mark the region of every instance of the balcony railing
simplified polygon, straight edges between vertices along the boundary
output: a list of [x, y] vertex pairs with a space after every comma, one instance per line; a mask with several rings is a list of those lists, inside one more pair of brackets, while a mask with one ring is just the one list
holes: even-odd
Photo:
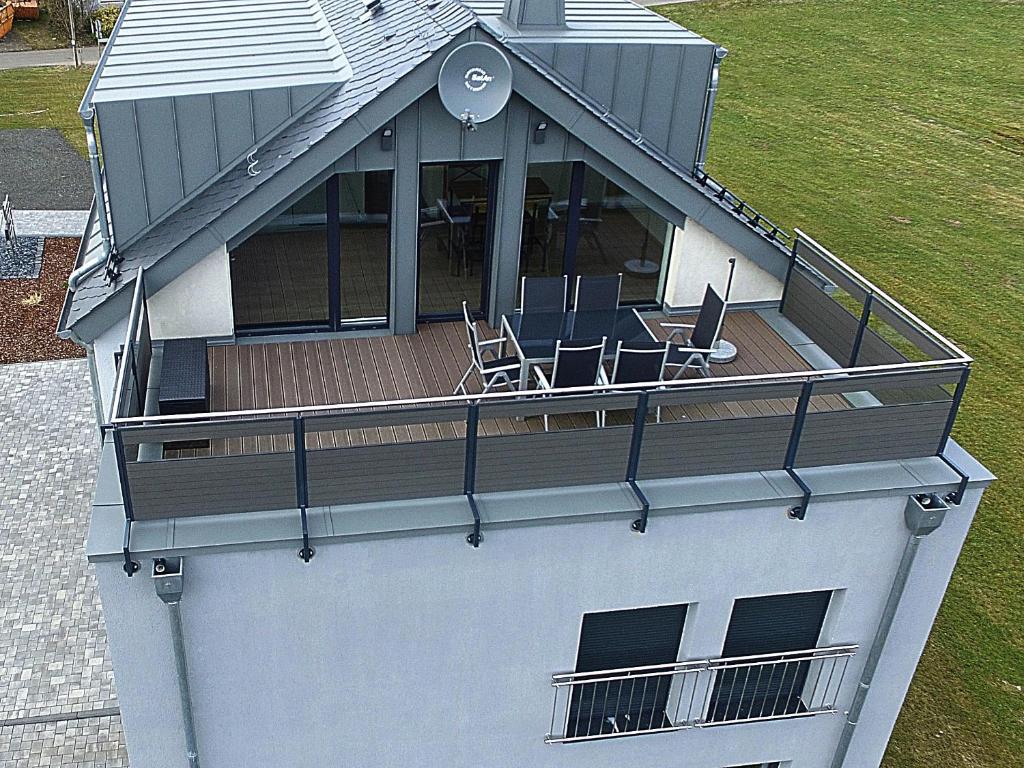
[[[465, 495], [471, 544], [480, 543], [480, 523], [473, 494], [624, 482], [636, 497], [635, 531], [646, 530], [648, 503], [638, 483], [646, 480], [784, 469], [801, 489], [803, 497], [790, 511], [802, 519], [812, 493], [800, 474], [801, 468], [943, 455], [967, 381], [971, 360], [963, 352], [798, 230], [781, 310], [838, 364], [825, 370], [558, 390], [543, 398], [518, 392], [156, 417], [145, 405], [160, 377], [148, 371], [154, 356], [149, 332], [144, 274], [139, 272], [118, 378], [112, 419], [106, 430], [114, 444], [126, 517], [126, 541], [132, 521], [295, 508], [304, 524], [307, 507]], [[597, 410], [617, 416], [598, 429], [592, 420], [564, 420], [549, 433], [514, 429], [516, 422], [545, 414], [589, 414]], [[223, 455], [170, 457], [162, 450], [169, 442], [229, 441], [241, 448]], [[957, 495], [967, 486], [963, 473]]]
[[848, 665], [858, 648], [855, 644], [754, 656], [686, 661], [669, 664], [580, 673], [555, 674], [551, 680], [555, 691], [549, 732], [544, 741], [551, 743], [564, 743], [751, 722], [811, 716], [837, 712]]

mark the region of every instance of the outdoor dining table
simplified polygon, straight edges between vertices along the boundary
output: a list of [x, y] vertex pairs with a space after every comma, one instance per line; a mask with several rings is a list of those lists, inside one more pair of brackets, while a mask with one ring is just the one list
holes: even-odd
[[557, 340], [581, 339], [598, 340], [606, 336], [605, 357], [614, 357], [618, 341], [632, 342], [641, 341], [658, 341], [635, 308], [621, 307], [613, 310], [603, 310], [529, 313], [524, 315], [517, 310], [512, 316], [502, 315], [502, 334], [507, 340], [507, 354], [517, 356], [521, 363], [518, 389], [523, 392], [527, 389], [529, 373], [532, 366], [554, 361]]

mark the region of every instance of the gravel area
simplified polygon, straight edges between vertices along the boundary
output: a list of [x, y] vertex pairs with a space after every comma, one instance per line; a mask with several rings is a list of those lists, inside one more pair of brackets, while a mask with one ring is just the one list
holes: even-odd
[[54, 335], [67, 288], [67, 279], [76, 259], [79, 240], [74, 238], [49, 238], [44, 242], [42, 267], [39, 277], [35, 279], [16, 278], [0, 280], [0, 363], [25, 362], [81, 357], [85, 350], [68, 340], [59, 339]]
[[128, 766], [97, 587], [84, 553], [99, 448], [87, 364], [82, 359], [0, 366], [0, 464], [4, 469], [0, 476], [0, 647], [4, 650], [0, 673], [0, 768], [49, 768], [56, 765], [101, 768]]
[[0, 280], [12, 278], [38, 278], [41, 270], [44, 237], [24, 235], [19, 236], [15, 242], [9, 243], [0, 238]]
[[0, 198], [8, 193], [14, 209], [48, 210], [53, 209], [77, 210], [88, 209], [92, 198], [92, 184], [88, 162], [54, 129], [10, 129], [0, 131]]

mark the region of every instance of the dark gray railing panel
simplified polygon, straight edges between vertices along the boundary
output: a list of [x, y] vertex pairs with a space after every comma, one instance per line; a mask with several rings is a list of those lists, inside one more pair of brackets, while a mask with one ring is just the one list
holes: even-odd
[[862, 391], [878, 392], [895, 389], [920, 390], [932, 390], [945, 385], [955, 385], [960, 378], [962, 367], [942, 368], [930, 370], [915, 370], [876, 374], [840, 375], [815, 381], [813, 390], [815, 395], [838, 394]]
[[795, 249], [797, 257], [806, 264], [847, 293], [858, 303], [862, 305], [867, 296], [868, 292], [861, 284], [833, 263], [819, 254], [813, 246], [804, 240], [797, 239]]
[[250, 511], [294, 508], [296, 495], [294, 459], [290, 453], [278, 453], [165, 460], [127, 463], [127, 472], [131, 488], [132, 503], [136, 520], [198, 516]]
[[425, 408], [415, 408], [411, 407], [365, 411], [354, 411], [321, 416], [317, 415], [305, 417], [307, 432], [429, 424], [444, 422], [465, 422], [466, 414], [466, 406], [462, 405]]
[[462, 493], [464, 469], [465, 440], [457, 439], [344, 448], [310, 450], [306, 453], [309, 500], [310, 506], [340, 505], [366, 502], [457, 495]]
[[772, 416], [700, 421], [685, 420], [673, 423], [649, 424], [645, 427], [637, 478], [641, 480], [737, 472], [774, 470], [783, 466], [793, 421], [793, 415]]
[[564, 486], [623, 482], [626, 475], [632, 428], [623, 426], [565, 431], [528, 433], [519, 435], [479, 437], [477, 447], [476, 491], [480, 493]]
[[782, 313], [796, 325], [841, 366], [846, 365], [852, 352], [860, 321], [848, 310], [824, 292], [807, 277], [795, 270], [790, 278]]
[[292, 436], [292, 419], [270, 418], [202, 422], [182, 425], [172, 424], [120, 428], [126, 446], [131, 445], [205, 439], [225, 439], [282, 435]]
[[733, 385], [708, 383], [698, 386], [650, 392], [649, 407], [713, 403], [746, 402], [793, 399], [799, 397], [802, 387], [802, 381], [789, 382], [737, 384]]
[[506, 401], [482, 402], [480, 406], [480, 419], [513, 418], [525, 418], [539, 416], [546, 414], [553, 415], [571, 413], [592, 413], [596, 410], [623, 410], [636, 408], [638, 393], [609, 393], [548, 397], [537, 396], [515, 401]]
[[801, 434], [796, 463], [797, 467], [818, 466], [930, 456], [936, 454], [944, 434], [950, 403], [941, 401], [853, 409], [808, 414]]

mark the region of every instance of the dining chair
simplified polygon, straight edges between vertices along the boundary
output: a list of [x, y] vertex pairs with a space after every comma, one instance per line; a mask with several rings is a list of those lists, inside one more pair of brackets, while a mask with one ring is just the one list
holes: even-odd
[[462, 306], [468, 348], [470, 356], [470, 364], [456, 388], [453, 394], [467, 394], [466, 385], [469, 378], [474, 372], [478, 374], [483, 385], [483, 393], [487, 393], [495, 386], [502, 385], [515, 389], [521, 364], [517, 356], [501, 356], [501, 346], [507, 339], [503, 336], [488, 340], [481, 340], [476, 322], [472, 320], [468, 308], [467, 302], [463, 301]]
[[[598, 340], [558, 340], [556, 344], [554, 362], [550, 380], [539, 365], [533, 366], [533, 373], [538, 389], [542, 391], [547, 390], [598, 385], [602, 376], [602, 367], [606, 338]], [[545, 432], [549, 430], [549, 416], [545, 412], [543, 416]], [[594, 411], [598, 427], [602, 425], [601, 412]]]

